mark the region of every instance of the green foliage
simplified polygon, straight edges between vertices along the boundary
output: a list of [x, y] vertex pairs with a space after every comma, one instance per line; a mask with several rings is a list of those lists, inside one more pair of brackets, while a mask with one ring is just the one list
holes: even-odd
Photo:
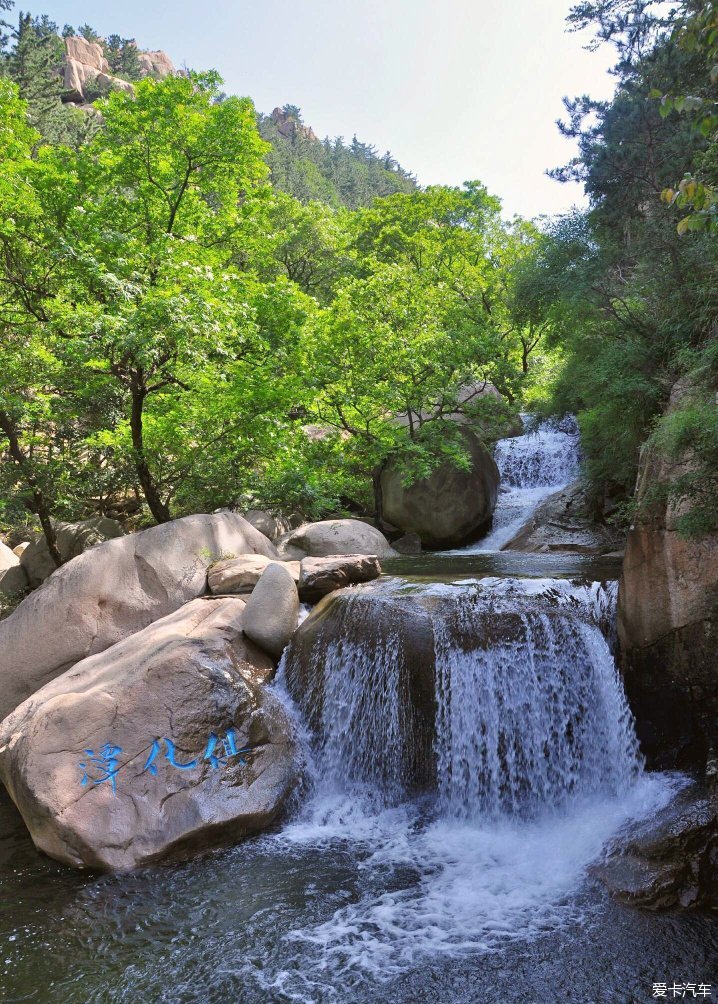
[[344, 206], [353, 209], [371, 204], [373, 200], [400, 191], [407, 192], [416, 189], [416, 181], [394, 159], [389, 152], [380, 156], [374, 147], [359, 142], [355, 136], [348, 146], [342, 138], [319, 140], [302, 122], [300, 111], [296, 106], [286, 104], [280, 113], [289, 117], [289, 121], [278, 122], [275, 116], [259, 115], [260, 134], [272, 144], [267, 159], [270, 168], [272, 184], [277, 190], [287, 193], [303, 203], [318, 201], [337, 207]]

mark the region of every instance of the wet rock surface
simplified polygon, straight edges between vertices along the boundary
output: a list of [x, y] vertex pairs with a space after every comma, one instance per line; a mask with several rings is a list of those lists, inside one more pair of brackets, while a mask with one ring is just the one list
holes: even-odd
[[658, 818], [641, 823], [613, 847], [605, 861], [593, 869], [595, 874], [604, 881], [613, 896], [623, 903], [652, 910], [680, 908], [718, 908], [718, 791], [714, 785], [692, 783], [680, 793]]
[[525, 525], [502, 549], [536, 553], [567, 552], [590, 555], [608, 554], [618, 550], [624, 545], [625, 535], [620, 531], [599, 523], [589, 515], [585, 489], [581, 481], [576, 481], [540, 503]]

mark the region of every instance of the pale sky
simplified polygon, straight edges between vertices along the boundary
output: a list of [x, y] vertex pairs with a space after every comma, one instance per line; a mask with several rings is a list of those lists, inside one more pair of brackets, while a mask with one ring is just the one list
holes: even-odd
[[122, 0], [121, 4], [83, 0], [35, 0], [34, 13], [48, 13], [59, 25], [89, 23], [100, 33], [135, 37], [140, 48], [163, 48], [178, 66], [218, 70], [225, 79], [227, 92], [250, 96], [263, 113], [287, 102], [300, 106], [304, 119], [319, 136], [354, 135], [384, 151], [388, 150], [423, 183], [457, 184], [477, 178], [503, 200], [505, 214], [533, 216], [558, 212], [583, 199], [580, 186], [559, 184], [544, 176], [544, 170], [569, 160], [574, 146], [560, 136], [554, 122], [562, 113], [561, 96], [587, 92], [596, 97], [608, 97], [614, 81], [607, 73], [611, 52], [590, 53], [581, 48], [585, 40], [563, 30], [571, 0], [271, 0], [169, 0]]

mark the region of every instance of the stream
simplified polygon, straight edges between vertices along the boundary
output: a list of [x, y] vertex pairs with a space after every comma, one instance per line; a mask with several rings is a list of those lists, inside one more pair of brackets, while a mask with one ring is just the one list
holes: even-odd
[[[573, 554], [524, 554], [500, 550], [542, 500], [570, 482], [578, 469], [580, 447], [576, 427], [568, 420], [498, 443], [496, 454], [503, 485], [491, 533], [466, 550], [392, 559], [377, 582], [345, 592], [335, 601], [337, 630], [319, 630], [308, 658], [318, 668], [309, 687], [298, 687], [295, 649], [287, 649], [274, 685], [294, 717], [305, 751], [307, 784], [288, 819], [271, 833], [186, 863], [149, 868], [121, 877], [77, 873], [37, 854], [8, 796], [0, 791], [0, 1001], [45, 1004], [192, 1004], [280, 1002], [307, 1004], [467, 1004], [501, 1001], [649, 1002], [656, 982], [711, 982], [718, 997], [718, 922], [703, 914], [646, 914], [614, 903], [589, 870], [608, 844], [635, 820], [659, 815], [686, 781], [681, 775], [645, 772], [613, 654], [619, 561]], [[407, 651], [404, 632], [414, 610], [428, 628], [431, 679], [418, 697], [414, 692], [418, 665]]]

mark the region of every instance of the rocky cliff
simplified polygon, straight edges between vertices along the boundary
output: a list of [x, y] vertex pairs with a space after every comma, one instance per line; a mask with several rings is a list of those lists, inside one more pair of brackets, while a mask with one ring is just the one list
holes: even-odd
[[[133, 83], [113, 75], [100, 43], [87, 41], [84, 37], [72, 36], [65, 39], [65, 55], [61, 69], [65, 91], [63, 101], [81, 104], [90, 102], [98, 96], [116, 88], [133, 93]], [[169, 57], [162, 51], [138, 52], [139, 71], [141, 76], [166, 77], [176, 71]]]
[[[688, 459], [671, 465], [649, 446], [642, 456], [637, 485], [637, 501], [640, 515], [629, 532], [619, 593], [618, 624], [627, 694], [638, 720], [639, 737], [650, 761], [661, 766], [702, 767], [718, 739], [718, 654], [715, 647], [718, 634], [718, 535], [689, 540], [677, 531], [684, 505], [662, 500], [656, 490], [685, 471]], [[685, 380], [674, 385], [668, 411], [677, 409], [688, 395], [696, 393]]]

